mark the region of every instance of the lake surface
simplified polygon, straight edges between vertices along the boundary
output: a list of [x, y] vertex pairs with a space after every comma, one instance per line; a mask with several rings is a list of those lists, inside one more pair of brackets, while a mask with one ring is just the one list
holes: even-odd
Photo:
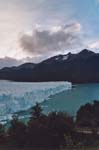
[[95, 100], [99, 100], [99, 84], [79, 84], [81, 85], [76, 85], [72, 88], [55, 95], [50, 98], [50, 100], [46, 101], [43, 102], [42, 105], [43, 106], [45, 111], [47, 111], [47, 112], [55, 110], [60, 111], [60, 110], [63, 111], [67, 112], [74, 115], [80, 107], [82, 105], [86, 104], [88, 102], [93, 102]]
[[22, 110], [26, 110], [32, 107], [36, 102], [40, 102], [42, 106], [45, 113], [47, 113], [51, 111], [65, 111], [72, 114], [75, 114], [76, 112], [80, 107], [82, 105], [88, 102], [92, 102], [94, 100], [99, 100], [99, 84], [88, 84], [76, 85], [72, 87], [71, 83], [65, 82], [56, 82], [36, 83], [24, 83], [14, 82], [4, 81], [0, 81], [0, 120], [9, 119], [11, 118], [11, 114]]

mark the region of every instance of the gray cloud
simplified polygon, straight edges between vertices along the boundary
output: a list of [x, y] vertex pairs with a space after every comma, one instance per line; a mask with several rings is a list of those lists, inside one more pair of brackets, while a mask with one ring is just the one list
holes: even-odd
[[22, 61], [18, 60], [8, 57], [3, 57], [5, 58], [0, 58], [0, 69], [4, 67], [18, 66], [18, 65], [22, 64]]
[[77, 48], [83, 46], [84, 43], [82, 43], [81, 36], [81, 25], [78, 23], [72, 23], [74, 24], [67, 25], [62, 27], [62, 26], [51, 27], [53, 28], [46, 30], [35, 29], [32, 35], [24, 34], [21, 36], [20, 41], [20, 46], [22, 47], [23, 51], [30, 53], [34, 55], [43, 55], [49, 53], [57, 52], [61, 52], [67, 49], [72, 49]]

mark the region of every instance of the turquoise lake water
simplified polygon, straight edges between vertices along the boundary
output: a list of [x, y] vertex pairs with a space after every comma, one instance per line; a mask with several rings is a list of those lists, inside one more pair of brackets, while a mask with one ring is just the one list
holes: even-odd
[[48, 100], [43, 102], [42, 105], [44, 109], [44, 111], [48, 112], [51, 111], [64, 111], [69, 113], [73, 115], [74, 114], [75, 114], [80, 107], [82, 105], [86, 104], [88, 102], [93, 102], [95, 100], [99, 100], [99, 84], [83, 84], [79, 85], [75, 85], [74, 88], [70, 89], [66, 91], [64, 91], [49, 98], [51, 99]]

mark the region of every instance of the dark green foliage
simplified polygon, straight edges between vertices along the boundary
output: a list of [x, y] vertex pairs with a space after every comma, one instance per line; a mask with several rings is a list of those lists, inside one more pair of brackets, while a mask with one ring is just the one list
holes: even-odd
[[1, 123], [0, 125], [0, 143], [5, 141], [5, 132], [4, 127]]
[[17, 146], [24, 146], [24, 143], [26, 143], [26, 131], [27, 129], [25, 124], [18, 120], [19, 119], [15, 116], [13, 116], [13, 120], [11, 122], [11, 126], [8, 131], [8, 133], [11, 143]]
[[60, 136], [61, 134], [64, 135], [64, 133], [68, 134], [73, 130], [74, 126], [73, 118], [66, 114], [67, 113], [57, 112], [51, 112], [51, 114], [50, 112], [48, 116], [49, 122], [49, 126], [53, 131], [54, 132], [58, 133]]
[[11, 126], [9, 130], [8, 129], [8, 133], [10, 140], [10, 142], [14, 145], [19, 146], [32, 147], [36, 147], [41, 148], [39, 147], [54, 148], [58, 148], [61, 146], [65, 146], [66, 144], [66, 136], [71, 136], [72, 133], [74, 128], [74, 123], [72, 117], [64, 113], [60, 112], [54, 112], [50, 113], [47, 115], [42, 114], [42, 110], [39, 104], [37, 103], [32, 109], [31, 115], [32, 113], [32, 115], [29, 122], [28, 122], [27, 126], [25, 125], [20, 121], [18, 119], [16, 116], [14, 116], [12, 121], [11, 122]]
[[76, 116], [77, 120], [76, 121], [77, 125], [81, 126], [85, 127], [83, 126], [87, 127], [91, 127], [96, 128], [94, 127], [99, 127], [99, 101], [97, 101], [95, 100], [94, 102], [90, 104], [90, 103], [85, 104], [87, 105], [81, 106], [82, 107], [78, 110], [77, 114], [77, 118]]
[[[80, 145], [89, 146], [98, 145], [99, 137], [95, 129], [95, 127], [99, 127], [99, 116], [98, 118], [99, 110], [99, 102], [97, 101], [95, 101], [91, 104], [89, 104], [89, 103], [84, 106], [81, 107], [77, 113], [77, 119], [75, 123], [73, 119], [73, 118], [66, 113], [60, 112], [52, 112], [47, 115], [45, 115], [42, 113], [42, 109], [38, 103], [31, 109], [31, 117], [26, 127], [21, 121], [19, 121], [17, 117], [13, 117], [13, 119], [11, 122], [11, 126], [8, 133], [9, 135], [10, 141], [13, 145], [27, 147], [40, 148], [44, 147], [45, 148], [60, 148], [62, 145], [62, 147], [74, 145]], [[86, 126], [92, 129], [92, 133], [90, 134], [84, 133], [82, 132], [80, 133], [75, 130], [75, 127], [79, 127], [79, 126], [83, 127], [87, 127]]]
[[39, 119], [42, 115], [42, 109], [39, 104], [40, 103], [36, 103], [36, 105], [31, 108], [31, 110], [32, 118]]
[[28, 145], [30, 146], [30, 145], [34, 147], [55, 147], [60, 147], [62, 145], [66, 145], [65, 135], [71, 134], [72, 130], [73, 132], [74, 125], [73, 118], [68, 115], [64, 113], [60, 112], [53, 112], [48, 114], [48, 116], [42, 114], [42, 110], [38, 103], [32, 109], [32, 116], [28, 124], [28, 133], [29, 141]]
[[[31, 117], [29, 121], [26, 125], [15, 116], [13, 116], [10, 127], [6, 133], [4, 129], [3, 125], [0, 125], [0, 143], [9, 145], [12, 147], [16, 147], [20, 148], [21, 147], [29, 149], [29, 148], [36, 149], [42, 148], [49, 149], [60, 149], [60, 147], [71, 146], [99, 146], [99, 134], [97, 134], [97, 127], [99, 130], [99, 115], [98, 117], [99, 111], [99, 101], [95, 101], [91, 104], [87, 104], [79, 109], [77, 113], [77, 118], [75, 122], [74, 121], [72, 117], [66, 113], [60, 112], [52, 112], [47, 115], [42, 114], [42, 109], [38, 103], [31, 109]], [[91, 129], [91, 133], [85, 133], [83, 132], [86, 128]], [[79, 127], [84, 130], [82, 132], [78, 132]]]

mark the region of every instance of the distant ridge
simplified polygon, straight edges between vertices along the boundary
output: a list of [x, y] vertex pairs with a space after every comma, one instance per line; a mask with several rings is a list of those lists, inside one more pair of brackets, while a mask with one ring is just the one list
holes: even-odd
[[36, 64], [32, 63], [26, 63], [21, 65], [17, 67], [9, 67], [11, 68], [6, 67], [0, 70], [0, 79], [2, 80], [6, 80], [26, 82], [37, 82], [56, 81], [68, 81], [74, 83], [92, 83], [99, 82], [99, 54], [86, 49], [85, 49], [80, 52], [76, 54], [69, 53], [65, 55], [58, 55], [45, 60], [40, 63]]

